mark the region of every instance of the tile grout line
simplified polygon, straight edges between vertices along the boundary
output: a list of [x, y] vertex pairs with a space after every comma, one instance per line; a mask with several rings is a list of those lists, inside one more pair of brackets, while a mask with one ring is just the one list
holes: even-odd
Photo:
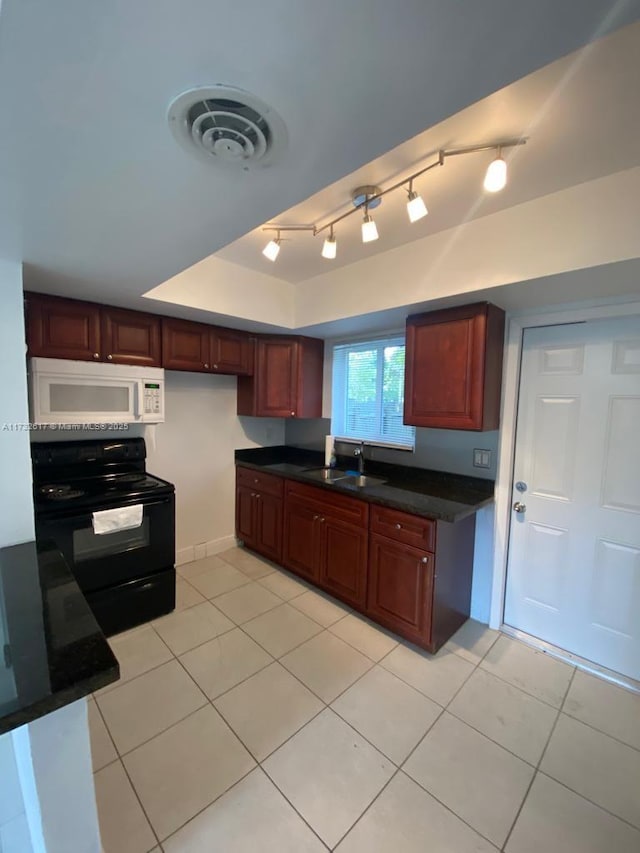
[[[118, 761], [134, 793], [134, 795], [151, 830], [157, 843], [160, 844], [160, 840], [158, 835], [141, 800], [137, 790], [127, 770], [114, 742], [109, 729], [99, 706], [98, 711], [102, 719], [106, 729], [112, 741], [117, 754], [117, 758], [105, 766], [110, 766]], [[97, 807], [97, 797], [96, 799], [96, 809]]]
[[551, 774], [540, 769], [536, 775], [541, 775], [554, 782], [595, 807], [609, 815], [615, 819], [625, 824], [640, 834], [640, 824], [633, 824], [627, 819], [616, 814], [606, 807], [594, 801], [584, 794], [577, 791], [564, 782], [552, 776]]
[[[539, 773], [539, 769], [546, 753], [560, 718], [561, 712], [559, 708], [544, 747], [536, 764], [535, 769], [519, 808], [515, 816], [501, 849], [504, 850], [509, 842], [524, 807], [527, 801], [534, 783]], [[567, 687], [565, 695], [569, 690], [572, 683], [575, 677], [576, 670], [574, 666], [572, 674]]]

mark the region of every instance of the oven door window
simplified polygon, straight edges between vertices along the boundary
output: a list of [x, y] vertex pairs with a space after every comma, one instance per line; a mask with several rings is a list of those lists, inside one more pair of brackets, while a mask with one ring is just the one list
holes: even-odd
[[99, 535], [95, 534], [92, 526], [84, 527], [73, 531], [73, 562], [77, 563], [147, 548], [150, 542], [149, 518], [145, 516], [140, 527]]

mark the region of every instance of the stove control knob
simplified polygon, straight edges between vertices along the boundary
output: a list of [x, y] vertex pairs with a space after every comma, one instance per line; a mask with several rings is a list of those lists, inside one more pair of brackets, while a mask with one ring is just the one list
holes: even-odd
[[99, 353], [95, 352], [97, 353], [93, 353], [93, 358], [95, 359], [99, 359], [100, 356]]

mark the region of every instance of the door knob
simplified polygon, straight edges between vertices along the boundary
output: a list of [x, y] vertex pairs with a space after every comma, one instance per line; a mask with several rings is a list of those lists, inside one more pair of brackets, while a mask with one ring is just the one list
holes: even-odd
[[518, 501], [516, 501], [513, 505], [513, 510], [518, 513], [524, 513], [526, 510], [526, 505]]

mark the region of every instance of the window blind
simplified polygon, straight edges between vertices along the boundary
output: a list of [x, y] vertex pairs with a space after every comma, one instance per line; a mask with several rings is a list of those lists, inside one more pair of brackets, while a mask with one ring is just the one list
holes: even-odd
[[403, 425], [405, 344], [402, 335], [368, 342], [336, 345], [333, 351], [332, 400], [332, 433], [339, 437], [404, 448], [413, 450], [415, 443], [415, 427]]

